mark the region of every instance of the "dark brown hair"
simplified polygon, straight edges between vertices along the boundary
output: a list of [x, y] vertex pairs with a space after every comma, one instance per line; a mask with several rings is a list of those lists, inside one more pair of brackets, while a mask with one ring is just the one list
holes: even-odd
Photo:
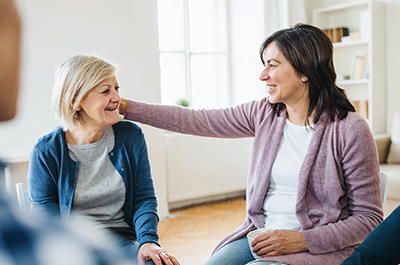
[[[265, 66], [264, 53], [270, 43], [275, 42], [279, 50], [294, 68], [297, 73], [308, 78], [310, 104], [308, 110], [307, 117], [305, 123], [309, 126], [309, 119], [315, 108], [315, 115], [313, 121], [314, 125], [318, 122], [322, 113], [326, 111], [333, 121], [336, 116], [340, 119], [344, 119], [350, 111], [355, 113], [355, 109], [348, 99], [344, 90], [335, 84], [336, 78], [336, 74], [333, 63], [333, 46], [328, 36], [320, 29], [314, 26], [306, 24], [296, 24], [295, 26], [277, 31], [267, 38], [260, 47], [260, 59]], [[284, 106], [282, 102], [273, 104], [274, 111], [278, 116]]]

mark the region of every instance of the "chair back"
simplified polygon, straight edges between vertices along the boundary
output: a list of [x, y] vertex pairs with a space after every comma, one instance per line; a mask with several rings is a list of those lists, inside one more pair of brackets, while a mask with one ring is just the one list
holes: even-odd
[[382, 207], [384, 206], [386, 199], [386, 195], [388, 186], [387, 177], [383, 172], [380, 172], [380, 181], [381, 187], [382, 203]]
[[21, 211], [25, 212], [29, 212], [30, 210], [29, 194], [28, 191], [26, 191], [25, 192], [23, 183], [17, 183], [16, 186], [16, 192], [19, 206]]

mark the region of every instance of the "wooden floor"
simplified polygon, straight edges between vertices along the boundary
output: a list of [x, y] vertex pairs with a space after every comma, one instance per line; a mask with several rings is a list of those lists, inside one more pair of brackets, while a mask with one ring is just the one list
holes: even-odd
[[[160, 243], [167, 251], [175, 256], [179, 261], [181, 265], [203, 265], [210, 255], [217, 243], [225, 236], [234, 230], [242, 224], [245, 218], [245, 200], [242, 198], [220, 202], [207, 204], [179, 210], [170, 211], [171, 217], [160, 221], [159, 226]], [[388, 199], [385, 204], [385, 218], [399, 205], [398, 201], [392, 202]]]
[[241, 198], [226, 201], [202, 205], [179, 210], [170, 211], [171, 217], [160, 221], [159, 228], [160, 243], [167, 251], [175, 256], [179, 261], [181, 265], [202, 265], [210, 256], [213, 249], [222, 238], [234, 230], [242, 224], [246, 216], [245, 205], [245, 200]]

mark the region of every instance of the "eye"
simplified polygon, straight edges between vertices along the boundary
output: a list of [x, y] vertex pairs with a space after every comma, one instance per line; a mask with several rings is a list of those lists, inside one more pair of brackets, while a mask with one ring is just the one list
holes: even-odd
[[270, 63], [269, 65], [271, 69], [272, 68], [276, 67], [276, 65], [275, 65]]
[[115, 87], [115, 89], [118, 93], [119, 91], [119, 86]]
[[106, 89], [101, 93], [106, 94], [108, 94], [110, 91], [110, 89]]

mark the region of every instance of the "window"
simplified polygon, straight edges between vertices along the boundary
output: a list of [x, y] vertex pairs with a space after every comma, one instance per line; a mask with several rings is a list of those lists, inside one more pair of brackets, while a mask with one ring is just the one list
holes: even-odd
[[163, 104], [174, 104], [182, 98], [188, 99], [192, 108], [217, 108], [231, 106], [235, 104], [265, 96], [264, 87], [257, 77], [263, 68], [258, 56], [258, 49], [264, 37], [264, 31], [263, 0], [158, 0], [159, 38], [161, 78], [161, 96]]
[[161, 79], [162, 103], [173, 104], [179, 99], [186, 98], [190, 102], [192, 107], [211, 108], [229, 105], [228, 84], [228, 66], [227, 31], [227, 5], [226, 0], [158, 0], [159, 22], [159, 32]]

